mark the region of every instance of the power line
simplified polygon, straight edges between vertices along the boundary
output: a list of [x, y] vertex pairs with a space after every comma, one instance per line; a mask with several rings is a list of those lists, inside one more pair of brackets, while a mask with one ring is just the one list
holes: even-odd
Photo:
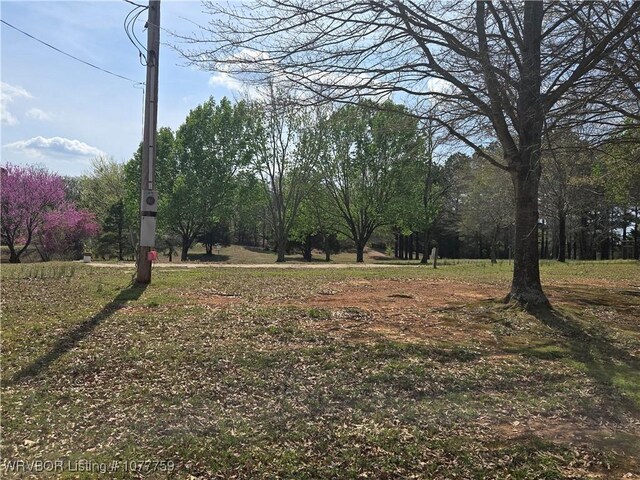
[[[148, 53], [146, 48], [138, 38], [135, 33], [135, 23], [140, 15], [145, 11], [148, 10], [148, 7], [141, 6], [137, 6], [128, 13], [123, 22], [125, 32], [127, 36], [139, 53], [140, 63], [145, 66], [147, 65], [147, 56], [144, 52]], [[131, 1], [126, 3], [132, 3]]]
[[0, 19], [0, 22], [10, 27], [28, 37], [58, 52], [84, 64], [108, 74], [130, 82], [136, 83], [142, 83], [127, 77], [126, 77], [105, 69], [86, 61], [81, 59], [58, 48], [32, 35], [9, 23], [2, 19]]
[[148, 8], [148, 6], [142, 5], [134, 2], [130, 0], [124, 0], [124, 1], [137, 7], [144, 8]]

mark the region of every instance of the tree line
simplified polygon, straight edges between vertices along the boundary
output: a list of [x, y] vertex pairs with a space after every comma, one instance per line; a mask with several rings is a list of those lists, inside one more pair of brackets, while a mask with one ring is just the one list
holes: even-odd
[[[418, 259], [427, 264], [434, 246], [441, 257], [490, 258], [492, 262], [513, 257], [515, 213], [513, 183], [507, 174], [471, 151], [451, 152], [446, 131], [414, 115], [403, 105], [365, 101], [356, 104], [300, 108], [287, 91], [272, 87], [260, 101], [209, 100], [193, 109], [176, 131], [163, 127], [158, 132], [156, 177], [159, 193], [157, 248], [171, 258], [177, 254], [184, 261], [195, 243], [201, 243], [211, 256], [214, 245], [235, 243], [273, 250], [279, 262], [294, 249], [310, 261], [314, 251], [322, 251], [326, 260], [341, 250], [353, 250], [357, 261], [363, 261], [365, 246], [371, 244], [397, 258]], [[638, 159], [640, 136], [633, 129], [594, 145], [570, 131], [548, 140], [543, 148], [538, 248], [541, 258], [570, 259], [640, 258], [639, 220], [640, 174]], [[37, 174], [58, 184], [56, 202], [67, 209], [53, 208], [50, 199], [39, 203], [47, 218], [59, 218], [32, 229], [30, 242], [45, 260], [56, 255], [79, 255], [81, 249], [91, 250], [96, 257], [126, 259], [134, 255], [138, 232], [141, 152], [140, 148], [124, 165], [106, 157], [95, 158], [91, 172], [81, 177], [60, 179], [41, 171]], [[30, 226], [11, 234], [12, 198], [3, 193], [3, 243], [11, 247], [13, 262], [21, 256], [14, 246], [29, 239]], [[93, 219], [83, 231], [81, 221], [70, 222], [68, 239], [53, 246], [65, 224], [61, 219], [73, 217], [69, 205]], [[3, 174], [3, 192], [10, 192], [6, 178], [17, 178], [13, 167]], [[501, 148], [496, 144], [487, 149], [490, 153]], [[81, 237], [87, 246], [79, 247]]]

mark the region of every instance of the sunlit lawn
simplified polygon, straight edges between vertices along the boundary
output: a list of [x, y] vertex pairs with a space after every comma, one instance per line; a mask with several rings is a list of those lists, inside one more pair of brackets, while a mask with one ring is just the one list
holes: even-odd
[[[439, 269], [412, 267], [365, 269], [262, 270], [238, 269], [155, 270], [152, 286], [130, 287], [132, 269], [94, 268], [80, 264], [2, 265], [2, 460], [85, 460], [114, 467], [107, 478], [132, 478], [123, 461], [151, 461], [140, 466], [144, 478], [235, 478], [619, 478], [628, 473], [640, 474], [640, 266], [633, 262], [543, 262], [541, 275], [556, 310], [536, 317], [500, 302], [507, 290], [511, 268], [507, 261], [492, 267], [487, 261], [442, 265]], [[50, 477], [92, 477], [98, 472], [49, 472]], [[152, 462], [172, 462], [173, 472], [161, 471], [167, 464]]]

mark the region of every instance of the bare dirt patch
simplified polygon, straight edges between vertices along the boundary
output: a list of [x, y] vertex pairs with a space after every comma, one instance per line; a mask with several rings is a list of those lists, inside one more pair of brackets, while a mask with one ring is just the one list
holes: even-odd
[[353, 280], [329, 284], [326, 289], [316, 296], [304, 301], [304, 305], [309, 306], [333, 308], [352, 306], [365, 309], [380, 309], [394, 311], [405, 311], [409, 309], [431, 309], [485, 300], [492, 300], [504, 296], [504, 288], [500, 288], [490, 285], [436, 279], [424, 280], [408, 279], [410, 280]]
[[[637, 458], [637, 444], [638, 426], [631, 423], [626, 431], [620, 429], [620, 425], [589, 425], [580, 420], [576, 421], [567, 419], [547, 417], [543, 419], [530, 419], [526, 421], [517, 421], [496, 425], [491, 427], [501, 439], [517, 441], [524, 438], [535, 436], [559, 444], [579, 446], [590, 444], [602, 449], [612, 450], [625, 456], [628, 462], [626, 466], [635, 470], [640, 464]], [[634, 476], [625, 478], [638, 478]]]
[[551, 441], [556, 441], [564, 443], [582, 443], [588, 441], [593, 441], [596, 437], [601, 438], [613, 438], [616, 432], [611, 428], [600, 426], [582, 426], [564, 419], [558, 418], [556, 419], [547, 417], [543, 420], [539, 419], [532, 419], [529, 421], [516, 421], [494, 426], [494, 430], [500, 434], [501, 438], [508, 439], [513, 439], [525, 436], [535, 435]]
[[373, 315], [366, 319], [353, 321], [345, 318], [344, 311], [336, 311], [328, 321], [310, 323], [309, 327], [326, 332], [333, 337], [338, 337], [342, 340], [359, 341], [370, 343], [381, 337], [390, 340], [409, 343], [427, 343], [435, 341], [460, 344], [460, 345], [474, 341], [479, 341], [486, 343], [494, 341], [490, 331], [483, 325], [477, 325], [474, 332], [470, 331], [468, 324], [461, 328], [449, 320], [443, 318], [437, 314], [415, 315], [408, 314], [391, 316]]
[[213, 291], [202, 290], [194, 292], [185, 292], [180, 295], [184, 298], [191, 304], [203, 305], [207, 307], [220, 308], [238, 304], [242, 302], [242, 298], [238, 295], [226, 294], [228, 293]]
[[452, 312], [462, 310], [469, 303], [500, 298], [504, 289], [497, 286], [438, 280], [351, 280], [329, 284], [315, 296], [298, 301], [291, 301], [286, 305], [326, 310], [330, 313], [330, 317], [320, 322], [311, 322], [314, 328], [325, 330], [341, 337], [371, 339], [372, 334], [399, 341], [420, 342], [432, 340], [465, 342], [474, 339], [482, 341], [493, 341], [492, 335], [486, 325], [469, 318], [461, 323], [458, 314], [453, 319]]

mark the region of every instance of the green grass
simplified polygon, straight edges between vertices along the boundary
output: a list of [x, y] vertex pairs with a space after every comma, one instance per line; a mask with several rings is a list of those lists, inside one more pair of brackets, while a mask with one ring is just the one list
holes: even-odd
[[30, 263], [4, 267], [6, 269], [3, 279], [12, 279], [61, 278], [74, 276], [76, 269], [76, 264], [65, 262], [51, 262], [49, 263]]
[[[541, 264], [542, 275], [556, 311], [536, 316], [496, 301], [454, 302], [448, 307], [413, 304], [397, 313], [417, 316], [406, 328], [426, 328], [424, 336], [393, 337], [380, 327], [397, 325], [398, 319], [382, 307], [356, 306], [314, 306], [313, 300], [357, 282], [392, 282], [407, 289], [418, 282], [443, 286], [443, 296], [460, 285], [507, 290], [511, 270], [507, 262], [492, 267], [486, 262], [453, 262], [440, 268], [316, 269], [312, 270], [236, 269], [156, 270], [148, 288], [129, 286], [132, 270], [111, 268], [96, 269], [80, 264], [52, 263], [31, 271], [28, 266], [2, 265], [2, 460], [85, 460], [112, 465], [112, 461], [171, 461], [175, 467], [172, 473], [144, 470], [144, 478], [229, 478], [565, 478], [619, 478], [628, 472], [637, 473], [640, 448], [639, 266], [632, 262]], [[428, 325], [447, 326], [458, 336], [432, 335]], [[93, 478], [98, 474], [51, 473], [50, 478]], [[121, 465], [109, 478], [132, 478]], [[415, 302], [408, 296], [391, 299], [397, 302]]]

